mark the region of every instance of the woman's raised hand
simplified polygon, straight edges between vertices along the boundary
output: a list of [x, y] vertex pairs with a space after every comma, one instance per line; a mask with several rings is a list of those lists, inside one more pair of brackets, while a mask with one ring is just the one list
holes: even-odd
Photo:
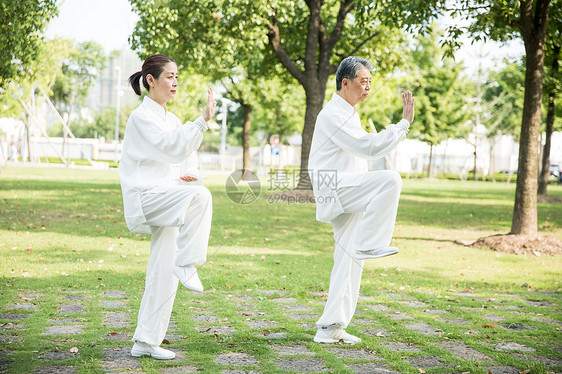
[[210, 120], [214, 115], [215, 114], [216, 102], [213, 96], [213, 92], [212, 88], [208, 88], [208, 99], [207, 104], [203, 118], [206, 122]]

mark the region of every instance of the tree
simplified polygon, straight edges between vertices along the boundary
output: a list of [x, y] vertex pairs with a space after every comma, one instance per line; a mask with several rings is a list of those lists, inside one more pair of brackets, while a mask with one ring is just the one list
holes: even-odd
[[[34, 124], [39, 125], [36, 121], [38, 117], [38, 110], [44, 101], [41, 91], [47, 92], [54, 83], [58, 76], [62, 75], [62, 67], [63, 61], [68, 54], [69, 44], [68, 40], [57, 39], [46, 41], [40, 45], [37, 59], [30, 62], [27, 68], [27, 74], [14, 76], [9, 83], [5, 85], [5, 89], [0, 94], [0, 105], [5, 116], [11, 116], [15, 118], [20, 118], [25, 125], [26, 129], [26, 137], [27, 149], [30, 150], [29, 137], [32, 128]], [[30, 160], [32, 155], [28, 154]]]
[[56, 80], [51, 89], [51, 98], [55, 106], [59, 112], [66, 112], [66, 127], [63, 132], [64, 140], [63, 139], [62, 153], [64, 156], [67, 136], [66, 128], [70, 128], [71, 124], [72, 114], [75, 106], [83, 104], [96, 80], [104, 66], [105, 62], [105, 58], [103, 47], [97, 43], [93, 42], [81, 42], [74, 46], [72, 41], [68, 56], [64, 59], [62, 67], [62, 73]]
[[[133, 35], [133, 45], [141, 45], [159, 48], [168, 48], [174, 40], [190, 49], [184, 49], [194, 64], [203, 62], [209, 72], [220, 68], [243, 66], [251, 78], [262, 75], [277, 63], [303, 87], [306, 95], [306, 109], [302, 137], [301, 164], [301, 176], [298, 187], [311, 189], [308, 173], [308, 158], [316, 117], [323, 105], [328, 79], [334, 73], [341, 59], [349, 55], [360, 54], [372, 60], [381, 71], [390, 71], [403, 59], [398, 50], [402, 37], [393, 20], [385, 23], [377, 19], [379, 14], [385, 14], [385, 9], [371, 5], [369, 1], [357, 1], [347, 0], [326, 2], [322, 0], [295, 1], [285, 0], [272, 2], [263, 0], [250, 1], [234, 0], [210, 1], [187, 1], [173, 0], [149, 1], [131, 0], [139, 12], [140, 20]], [[152, 37], [158, 33], [166, 35], [166, 41], [155, 42]]]
[[38, 58], [42, 41], [42, 33], [51, 18], [56, 15], [57, 11], [56, 0], [3, 0], [0, 4], [0, 39], [0, 49], [2, 52], [0, 55], [0, 88], [5, 87], [8, 82], [15, 76], [29, 73], [30, 65]]
[[416, 116], [411, 128], [412, 134], [430, 146], [430, 156], [428, 166], [428, 175], [431, 179], [434, 175], [433, 166], [433, 147], [449, 138], [463, 136], [463, 125], [468, 119], [469, 113], [467, 99], [469, 88], [468, 83], [463, 80], [460, 75], [462, 68], [460, 64], [456, 63], [450, 58], [445, 57], [443, 49], [439, 46], [438, 39], [440, 34], [434, 25], [430, 30], [430, 34], [426, 36], [422, 35], [416, 38], [417, 42], [411, 54], [412, 60], [409, 74], [402, 83], [403, 87], [410, 88], [416, 99]]
[[538, 184], [538, 195], [547, 195], [548, 181], [550, 177], [550, 159], [551, 139], [554, 128], [554, 122], [556, 115], [556, 108], [555, 104], [558, 94], [562, 88], [562, 81], [559, 68], [562, 43], [562, 5], [560, 1], [553, 2], [550, 19], [547, 29], [546, 56], [545, 89], [543, 96], [547, 109], [545, 136], [545, 142], [542, 154], [542, 166], [539, 177]]

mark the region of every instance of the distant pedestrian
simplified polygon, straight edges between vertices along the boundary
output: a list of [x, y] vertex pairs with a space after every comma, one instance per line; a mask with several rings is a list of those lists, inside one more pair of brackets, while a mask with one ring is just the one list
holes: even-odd
[[138, 323], [133, 339], [135, 343], [130, 354], [135, 357], [148, 356], [158, 359], [173, 359], [176, 353], [159, 347], [166, 334], [179, 281], [187, 288], [194, 291], [204, 291], [195, 266], [205, 264], [212, 217], [212, 199], [208, 189], [195, 183], [201, 179], [196, 151], [200, 146], [204, 132], [208, 130], [207, 123], [214, 115], [216, 103], [213, 98], [212, 88], [208, 90], [208, 99], [205, 112], [193, 122], [182, 124], [178, 118], [167, 110], [166, 103], [174, 98], [178, 87], [178, 70], [175, 61], [166, 55], [157, 54], [149, 57], [144, 61], [141, 71], [130, 76], [129, 81], [136, 95], [141, 95], [141, 83], [148, 91], [141, 105], [131, 113], [125, 131], [119, 173], [123, 195], [125, 216], [129, 229], [133, 232], [152, 233], [150, 258], [147, 269], [145, 289], [138, 316]]

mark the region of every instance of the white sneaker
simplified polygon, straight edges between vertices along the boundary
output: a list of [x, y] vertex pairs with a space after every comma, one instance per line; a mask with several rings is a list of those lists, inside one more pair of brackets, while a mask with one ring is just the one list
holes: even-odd
[[136, 342], [131, 350], [131, 356], [134, 357], [148, 356], [156, 359], [163, 360], [170, 360], [175, 358], [176, 354], [172, 351], [164, 349], [158, 346], [152, 346], [144, 343]]
[[346, 332], [343, 328], [339, 327], [327, 326], [329, 327], [319, 327], [313, 341], [319, 343], [337, 343], [341, 341], [347, 344], [355, 344], [361, 342], [361, 339]]
[[192, 264], [187, 266], [174, 266], [173, 270], [174, 274], [185, 287], [193, 291], [203, 292], [203, 286], [199, 278], [197, 273], [197, 269]]
[[361, 260], [378, 258], [396, 254], [397, 252], [398, 254], [398, 248], [394, 247], [381, 247], [383, 248], [371, 249], [373, 250], [360, 251], [356, 251], [356, 259]]

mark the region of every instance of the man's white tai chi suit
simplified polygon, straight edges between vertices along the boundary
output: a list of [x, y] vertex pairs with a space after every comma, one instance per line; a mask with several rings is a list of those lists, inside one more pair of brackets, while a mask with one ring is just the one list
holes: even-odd
[[310, 173], [317, 206], [316, 217], [318, 221], [329, 223], [333, 226], [335, 243], [334, 264], [331, 276], [328, 299], [323, 314], [316, 324], [320, 327], [325, 326], [336, 326], [345, 329], [353, 317], [357, 303], [364, 260], [355, 259], [356, 250], [370, 250], [389, 246], [393, 232], [402, 182], [398, 172], [385, 170], [368, 172], [367, 159], [379, 159], [393, 149], [405, 137], [410, 125], [408, 121], [404, 119], [376, 134], [366, 132], [361, 126], [359, 115], [352, 105], [335, 92], [332, 98], [318, 115], [313, 136], [309, 160]]
[[142, 104], [131, 113], [126, 128], [119, 171], [123, 195], [125, 216], [129, 229], [133, 232], [151, 233], [151, 254], [147, 269], [145, 289], [138, 317], [138, 322], [133, 341], [157, 346], [161, 344], [167, 330], [179, 281], [173, 273], [174, 266], [201, 265], [205, 263], [212, 216], [212, 202], [210, 193], [206, 187], [181, 181], [179, 177], [189, 174], [200, 177], [196, 152], [208, 127], [202, 117], [182, 125], [179, 119], [146, 95]]

